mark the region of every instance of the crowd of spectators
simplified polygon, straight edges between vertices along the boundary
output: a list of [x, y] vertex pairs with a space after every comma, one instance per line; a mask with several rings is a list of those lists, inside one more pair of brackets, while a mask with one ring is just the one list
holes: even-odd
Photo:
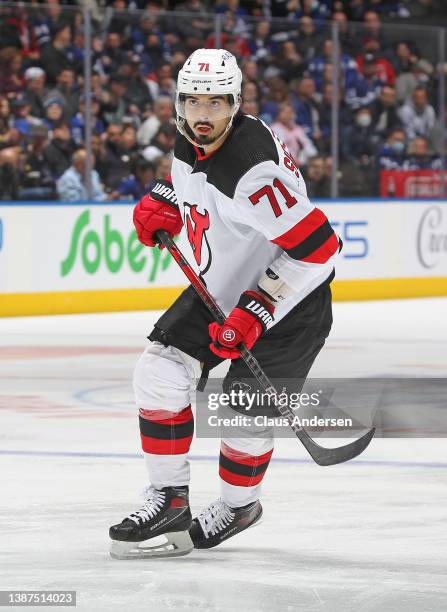
[[[176, 75], [187, 56], [198, 47], [216, 47], [216, 18], [221, 45], [235, 54], [244, 74], [242, 111], [263, 118], [286, 144], [306, 178], [310, 197], [329, 197], [331, 181], [331, 109], [334, 92], [334, 77], [338, 73], [339, 165], [337, 177], [341, 196], [378, 195], [378, 176], [382, 169], [440, 169], [446, 145], [440, 137], [441, 118], [437, 111], [439, 65], [429, 51], [433, 43], [433, 30], [422, 31], [429, 45], [401, 26], [420, 10], [436, 9], [437, 0], [304, 0], [220, 0], [213, 2], [198, 0], [151, 2], [144, 0], [88, 0], [93, 26], [91, 45], [91, 117], [93, 164], [91, 178], [86, 180], [85, 103], [84, 71], [85, 47], [82, 1], [47, 0], [47, 4], [0, 4], [0, 200], [86, 199], [86, 184], [90, 182], [95, 200], [139, 199], [155, 179], [169, 174], [175, 137], [174, 102]], [[334, 67], [331, 23], [338, 23], [340, 48], [339, 66]], [[400, 26], [391, 28], [385, 24], [391, 21]]]

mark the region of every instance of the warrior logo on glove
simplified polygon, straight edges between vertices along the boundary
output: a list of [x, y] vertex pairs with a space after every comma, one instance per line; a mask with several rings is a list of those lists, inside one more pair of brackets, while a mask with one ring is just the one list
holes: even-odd
[[274, 306], [266, 298], [256, 291], [245, 291], [241, 296], [238, 303], [221, 326], [214, 322], [209, 325], [209, 333], [213, 341], [209, 346], [215, 354], [225, 359], [236, 359], [240, 357], [239, 344], [244, 343], [247, 348], [251, 349], [255, 343], [273, 321]]
[[172, 183], [170, 180], [159, 180], [149, 194], [146, 195], [139, 201], [134, 210], [133, 219], [139, 241], [148, 246], [153, 247], [157, 244], [154, 235], [159, 230], [165, 230], [173, 237], [179, 233], [183, 225]]

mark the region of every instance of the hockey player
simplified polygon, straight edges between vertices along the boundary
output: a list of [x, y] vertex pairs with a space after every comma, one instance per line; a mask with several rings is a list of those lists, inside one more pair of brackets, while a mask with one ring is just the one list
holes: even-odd
[[[217, 324], [190, 286], [154, 325], [149, 344], [135, 368], [134, 385], [143, 450], [151, 484], [143, 507], [110, 528], [112, 557], [127, 558], [188, 554], [193, 548], [210, 548], [254, 524], [261, 517], [260, 488], [273, 451], [273, 432], [222, 439], [219, 463], [221, 497], [192, 520], [188, 497], [190, 475], [187, 457], [193, 434], [193, 419], [189, 396], [195, 379], [191, 358], [203, 363], [203, 375], [226, 358], [232, 361], [223, 386], [229, 390], [234, 382], [251, 376], [240, 356], [238, 345], [243, 342], [255, 355], [269, 378], [294, 378], [305, 379], [330, 330], [332, 321], [330, 283], [334, 275], [334, 261], [341, 244], [324, 214], [307, 199], [305, 183], [292, 157], [274, 133], [260, 119], [239, 113], [242, 75], [233, 54], [221, 49], [199, 49], [191, 55], [179, 73], [176, 98], [177, 134], [172, 171], [172, 182], [160, 181], [136, 206], [133, 219], [141, 243], [154, 247], [156, 230], [164, 229], [173, 236], [185, 229], [191, 248], [189, 257], [227, 317], [223, 326]], [[152, 539], [163, 534], [163, 545]]]

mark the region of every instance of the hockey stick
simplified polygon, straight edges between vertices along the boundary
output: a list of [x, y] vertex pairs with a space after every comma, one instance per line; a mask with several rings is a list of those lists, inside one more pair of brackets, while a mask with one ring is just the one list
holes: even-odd
[[[277, 392], [251, 351], [242, 344], [239, 348], [241, 353], [241, 357], [260, 385], [263, 391], [273, 398], [277, 411], [286, 419], [297, 437], [302, 443], [314, 461], [321, 466], [333, 465], [347, 461], [359, 455], [366, 449], [374, 435], [375, 427], [370, 430], [360, 438], [347, 445], [335, 448], [325, 448], [316, 443], [303, 428], [294, 422], [296, 416], [290, 407], [279, 401]], [[156, 237], [159, 243], [165, 246], [184, 273], [195, 290], [216, 320], [221, 326], [224, 322], [226, 317], [203, 283], [167, 232], [163, 230], [156, 231]]]

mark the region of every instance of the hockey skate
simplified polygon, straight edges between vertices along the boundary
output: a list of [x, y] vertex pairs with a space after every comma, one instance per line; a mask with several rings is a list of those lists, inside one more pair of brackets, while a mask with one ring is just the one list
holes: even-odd
[[159, 490], [150, 487], [144, 491], [146, 500], [142, 508], [126, 517], [121, 523], [110, 527], [109, 534], [112, 541], [110, 553], [114, 559], [129, 559], [180, 556], [190, 553], [194, 547], [188, 531], [191, 525], [192, 517], [190, 512], [187, 486], [180, 487], [165, 487]]
[[212, 503], [195, 518], [189, 532], [195, 548], [202, 549], [215, 547], [222, 542], [253, 525], [262, 517], [262, 507], [259, 500], [242, 507], [230, 508], [220, 497], [216, 502]]

